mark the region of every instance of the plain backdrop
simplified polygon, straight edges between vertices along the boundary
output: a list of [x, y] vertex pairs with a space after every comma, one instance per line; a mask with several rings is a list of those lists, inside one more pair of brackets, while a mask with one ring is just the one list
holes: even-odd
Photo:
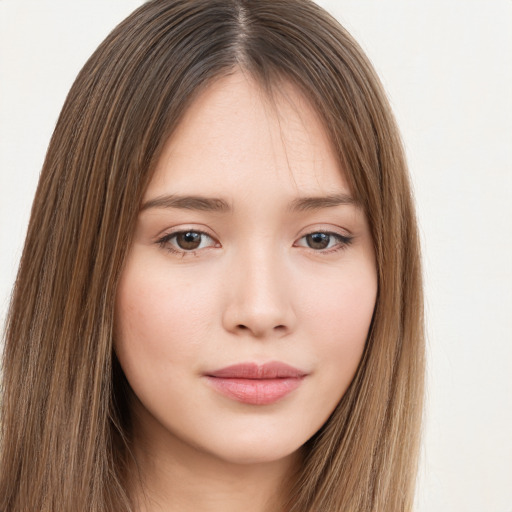
[[[319, 3], [332, 12], [360, 42], [379, 72], [401, 127], [412, 174], [423, 242], [427, 308], [428, 355], [428, 389], [423, 450], [417, 498], [417, 512], [512, 512], [512, 0], [326, 0]], [[134, 0], [0, 0], [0, 321], [4, 319], [43, 158], [64, 98], [82, 64], [116, 23], [143, 2]]]

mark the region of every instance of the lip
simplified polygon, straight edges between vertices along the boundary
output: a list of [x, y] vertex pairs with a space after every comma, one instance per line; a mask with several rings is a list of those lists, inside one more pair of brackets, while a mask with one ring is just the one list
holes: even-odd
[[274, 361], [262, 364], [249, 362], [232, 365], [205, 374], [208, 383], [218, 392], [229, 398], [242, 403], [253, 405], [267, 405], [277, 402], [299, 387], [307, 373], [294, 367], [281, 362]]

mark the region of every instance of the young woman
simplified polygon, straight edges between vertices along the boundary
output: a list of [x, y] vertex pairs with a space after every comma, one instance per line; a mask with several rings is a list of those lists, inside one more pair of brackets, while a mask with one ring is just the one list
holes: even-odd
[[309, 0], [154, 0], [138, 9], [108, 36], [81, 71], [63, 107], [42, 171], [9, 315], [4, 352], [0, 481], [0, 509], [7, 511], [326, 511], [410, 511], [412, 506], [422, 402], [423, 372], [422, 299], [418, 239], [405, 162], [396, 126], [377, 77], [357, 44], [337, 22]]

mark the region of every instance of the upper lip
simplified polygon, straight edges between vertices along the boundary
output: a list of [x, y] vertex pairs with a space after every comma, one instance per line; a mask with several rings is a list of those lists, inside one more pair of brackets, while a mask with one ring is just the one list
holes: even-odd
[[245, 362], [232, 365], [205, 374], [210, 377], [223, 378], [256, 379], [298, 378], [303, 377], [308, 373], [284, 363], [276, 361], [273, 361], [261, 364], [253, 362]]

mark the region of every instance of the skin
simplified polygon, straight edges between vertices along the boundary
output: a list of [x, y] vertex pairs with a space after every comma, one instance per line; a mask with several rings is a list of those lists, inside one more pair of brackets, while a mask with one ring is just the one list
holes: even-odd
[[[144, 197], [132, 245], [120, 281], [117, 298], [115, 350], [133, 392], [132, 405], [135, 433], [135, 453], [143, 483], [134, 480], [134, 497], [143, 511], [274, 511], [282, 509], [287, 479], [300, 463], [301, 447], [324, 424], [352, 381], [363, 351], [376, 299], [377, 279], [373, 246], [365, 213], [350, 197], [350, 191], [324, 127], [312, 107], [292, 84], [280, 84], [273, 102], [241, 71], [213, 82], [197, 98], [166, 145]], [[281, 361], [306, 372], [298, 388], [271, 405], [252, 405], [233, 400], [213, 388], [204, 374], [240, 362], [264, 363], [270, 361]], [[197, 203], [170, 204], [177, 195], [221, 199], [229, 209], [218, 211], [197, 208]], [[308, 202], [309, 208], [293, 209], [293, 202], [305, 197], [330, 198], [329, 203]], [[202, 231], [207, 235], [194, 234], [195, 250], [183, 243], [191, 239], [175, 233]]]

